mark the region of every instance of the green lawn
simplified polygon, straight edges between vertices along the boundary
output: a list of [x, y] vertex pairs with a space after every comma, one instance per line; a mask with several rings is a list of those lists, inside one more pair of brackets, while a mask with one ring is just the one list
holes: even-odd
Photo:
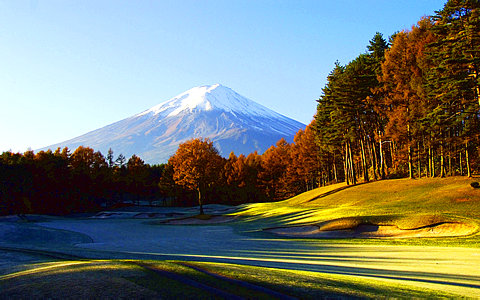
[[[348, 226], [349, 221], [354, 224], [358, 222], [395, 225], [403, 229], [411, 229], [445, 221], [460, 222], [476, 225], [480, 224], [480, 189], [474, 189], [470, 185], [475, 179], [463, 177], [449, 177], [449, 178], [385, 180], [351, 186], [347, 186], [343, 183], [333, 185], [316, 189], [283, 201], [271, 203], [259, 203], [244, 205], [237, 214], [242, 217], [243, 223], [242, 229], [254, 231], [263, 228], [312, 224], [339, 226]], [[469, 236], [456, 237], [413, 239], [358, 240], [352, 239], [341, 241], [346, 242], [434, 245], [480, 247], [480, 235], [477, 233]]]

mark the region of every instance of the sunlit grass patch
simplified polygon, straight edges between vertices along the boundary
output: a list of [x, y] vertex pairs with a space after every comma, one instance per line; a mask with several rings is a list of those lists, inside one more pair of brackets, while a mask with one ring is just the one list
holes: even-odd
[[90, 264], [90, 262], [84, 261], [66, 261], [62, 262], [52, 262], [30, 265], [27, 270], [20, 271], [1, 276], [0, 275], [0, 280], [2, 280], [29, 275], [33, 275], [41, 273], [54, 272], [60, 272], [66, 268], [64, 267], [69, 267], [77, 265], [81, 265]]
[[[471, 179], [464, 177], [450, 177], [448, 178], [428, 178], [412, 180], [408, 179], [386, 180], [351, 186], [347, 186], [343, 183], [316, 189], [283, 201], [271, 203], [260, 203], [245, 205], [237, 212], [245, 221], [243, 228], [248, 231], [256, 227], [267, 228], [318, 224], [326, 229], [354, 228], [360, 224], [389, 225], [396, 226], [400, 229], [410, 230], [447, 222], [454, 224], [465, 224], [462, 233], [469, 235], [468, 240], [457, 240], [455, 246], [465, 242], [469, 246], [477, 246], [480, 238], [477, 234], [471, 234], [480, 222], [480, 189], [475, 189], [470, 186]], [[438, 244], [446, 241], [447, 237], [439, 238], [432, 237], [425, 241], [416, 241], [405, 239], [402, 243]]]
[[456, 297], [452, 293], [439, 289], [438, 290], [408, 285], [401, 285], [391, 281], [379, 280], [363, 277], [313, 272], [292, 270], [267, 268], [251, 266], [215, 263], [202, 263], [197, 262], [189, 264], [196, 265], [208, 271], [244, 281], [254, 284], [264, 286], [270, 289], [274, 290], [303, 299], [336, 298], [341, 297], [381, 298], [385, 297], [392, 298], [449, 298]]

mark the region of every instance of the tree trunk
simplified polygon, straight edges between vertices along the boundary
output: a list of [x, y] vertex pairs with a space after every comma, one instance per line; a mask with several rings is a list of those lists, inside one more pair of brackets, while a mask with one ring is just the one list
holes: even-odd
[[[411, 142], [412, 144], [412, 139], [410, 131], [410, 123], [411, 122], [407, 121], [407, 129], [408, 147], [408, 156], [409, 174], [409, 178], [412, 179], [414, 178], [413, 171], [413, 166], [412, 159], [413, 161], [412, 154], [412, 147]], [[407, 116], [409, 115], [409, 111], [408, 102], [407, 103]]]
[[452, 163], [452, 149], [453, 133], [451, 129], [449, 132], [450, 143], [449, 141], [448, 146], [448, 171], [447, 175], [449, 176], [453, 176]]
[[[479, 85], [476, 85], [476, 94], [479, 105], [480, 107], [480, 90]], [[476, 79], [476, 76], [475, 77]]]
[[459, 151], [459, 165], [460, 175], [463, 176], [463, 171], [462, 156], [462, 151]]
[[366, 158], [365, 147], [363, 137], [361, 140], [360, 138], [361, 148], [361, 157], [363, 173], [364, 182], [369, 182], [368, 168]]
[[418, 178], [421, 178], [422, 177], [421, 172], [421, 163], [420, 154], [421, 156], [420, 149], [420, 142], [417, 142], [417, 159], [418, 171], [417, 169], [418, 174]]
[[347, 142], [345, 145], [345, 155], [343, 159], [344, 161], [344, 166], [345, 180], [347, 185], [351, 184], [350, 183], [349, 172], [348, 155], [348, 151]]
[[[474, 79], [475, 85], [475, 89], [477, 101], [480, 107], [480, 87], [478, 84], [478, 66], [474, 64], [472, 69], [473, 69], [472, 75]], [[471, 58], [473, 58], [473, 54], [469, 54], [471, 55]]]
[[449, 149], [450, 151], [448, 157], [448, 170], [449, 168], [448, 174], [449, 176], [453, 176], [454, 174], [453, 175], [452, 162], [452, 156], [451, 149]]
[[414, 179], [413, 171], [412, 152], [412, 148], [409, 144], [408, 151], [408, 159], [409, 173], [409, 177], [410, 179]]
[[348, 143], [348, 150], [350, 163], [350, 167], [352, 183], [354, 185], [356, 185], [357, 181], [356, 177], [355, 166], [353, 161], [353, 157], [350, 143]]
[[378, 162], [377, 155], [375, 147], [375, 141], [373, 140], [371, 140], [371, 146], [370, 144], [371, 154], [371, 160], [373, 172], [374, 180], [377, 181], [378, 179], [377, 175], [378, 171]]
[[470, 177], [471, 177], [471, 172], [469, 160], [469, 159], [468, 142], [465, 142], [465, 156], [466, 162], [467, 176]]
[[203, 201], [202, 196], [201, 190], [202, 189], [198, 188], [198, 201], [200, 208], [200, 215], [203, 215], [204, 213], [202, 199]]
[[338, 183], [338, 178], [337, 174], [336, 163], [335, 155], [334, 153], [333, 165], [334, 177], [335, 183]]
[[432, 166], [432, 177], [435, 177], [435, 154], [434, 150], [430, 147], [431, 152]]
[[426, 175], [427, 179], [429, 177], [431, 177], [430, 162], [430, 158], [429, 151], [427, 151], [425, 144], [424, 146], [424, 150], [426, 157], [425, 165]]
[[397, 170], [397, 163], [393, 163], [397, 161], [396, 160], [395, 143], [393, 141], [389, 143], [390, 145], [391, 161], [391, 165], [394, 169], [396, 173]]
[[431, 164], [431, 176], [432, 178], [435, 177], [435, 161], [434, 152], [431, 146], [429, 148]]
[[440, 173], [440, 177], [443, 178], [445, 177], [445, 163], [444, 152], [443, 141], [441, 141], [440, 146], [440, 164], [441, 168]]
[[381, 179], [385, 179], [385, 173], [384, 160], [384, 156], [382, 144], [382, 139], [383, 138], [379, 137], [379, 145], [380, 163], [380, 173]]

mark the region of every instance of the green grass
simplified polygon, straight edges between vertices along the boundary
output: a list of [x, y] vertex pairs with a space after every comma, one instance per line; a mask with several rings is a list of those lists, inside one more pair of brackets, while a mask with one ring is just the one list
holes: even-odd
[[[235, 295], [246, 298], [265, 299], [275, 298], [271, 291], [304, 299], [365, 297], [372, 298], [392, 297], [397, 298], [452, 298], [459, 295], [447, 290], [421, 287], [411, 283], [400, 285], [396, 282], [353, 276], [257, 267], [232, 264], [191, 262], [165, 261], [138, 261], [87, 260], [83, 261], [68, 261], [31, 265], [27, 270], [6, 275], [0, 277], [0, 298], [63, 298], [67, 297], [90, 298], [137, 298], [194, 299], [210, 299], [219, 296], [201, 287], [194, 287], [187, 283], [183, 282], [183, 278]], [[244, 282], [268, 289], [263, 291], [244, 284]], [[237, 280], [236, 282], [220, 279], [215, 274]], [[163, 274], [173, 274], [179, 278], [172, 278]], [[160, 270], [167, 273], [158, 273], [153, 270]], [[194, 269], [188, 266], [193, 266], [202, 270]]]
[[378, 280], [365, 277], [331, 274], [303, 271], [267, 268], [253, 266], [213, 263], [194, 263], [197, 265], [212, 272], [255, 284], [264, 286], [282, 293], [304, 299], [335, 298], [339, 297], [384, 298], [382, 297], [407, 299], [416, 298], [453, 298], [455, 294], [439, 289], [432, 289], [411, 285], [400, 285], [396, 282]]
[[[366, 223], [382, 225], [395, 225], [403, 229], [412, 229], [443, 222], [462, 222], [470, 224], [480, 224], [480, 189], [475, 189], [470, 186], [472, 179], [464, 177], [451, 177], [447, 178], [419, 179], [414, 180], [406, 179], [386, 180], [362, 184], [355, 186], [347, 186], [343, 183], [333, 185], [316, 189], [283, 201], [271, 203], [259, 203], [244, 205], [237, 214], [243, 218], [242, 231], [252, 231], [261, 228], [314, 224], [339, 229]], [[477, 233], [466, 237], [410, 239], [368, 240], [342, 240], [342, 242], [354, 242], [429, 245], [480, 247], [480, 237]]]

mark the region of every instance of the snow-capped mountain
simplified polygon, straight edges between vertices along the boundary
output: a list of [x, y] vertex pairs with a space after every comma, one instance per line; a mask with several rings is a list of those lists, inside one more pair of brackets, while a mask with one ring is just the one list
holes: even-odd
[[305, 125], [275, 112], [259, 104], [240, 95], [231, 89], [219, 84], [207, 86], [195, 87], [169, 100], [133, 116], [67, 141], [44, 148], [69, 147], [72, 151], [81, 145], [90, 147], [100, 151], [105, 155], [110, 147], [116, 155], [121, 153], [127, 157], [136, 154], [148, 163], [164, 163], [174, 154], [179, 144], [193, 138], [202, 137], [211, 139], [222, 156], [227, 157], [232, 150], [238, 155], [243, 154], [247, 155], [255, 150], [262, 153], [281, 138], [291, 142], [296, 132], [300, 129], [304, 129]]

